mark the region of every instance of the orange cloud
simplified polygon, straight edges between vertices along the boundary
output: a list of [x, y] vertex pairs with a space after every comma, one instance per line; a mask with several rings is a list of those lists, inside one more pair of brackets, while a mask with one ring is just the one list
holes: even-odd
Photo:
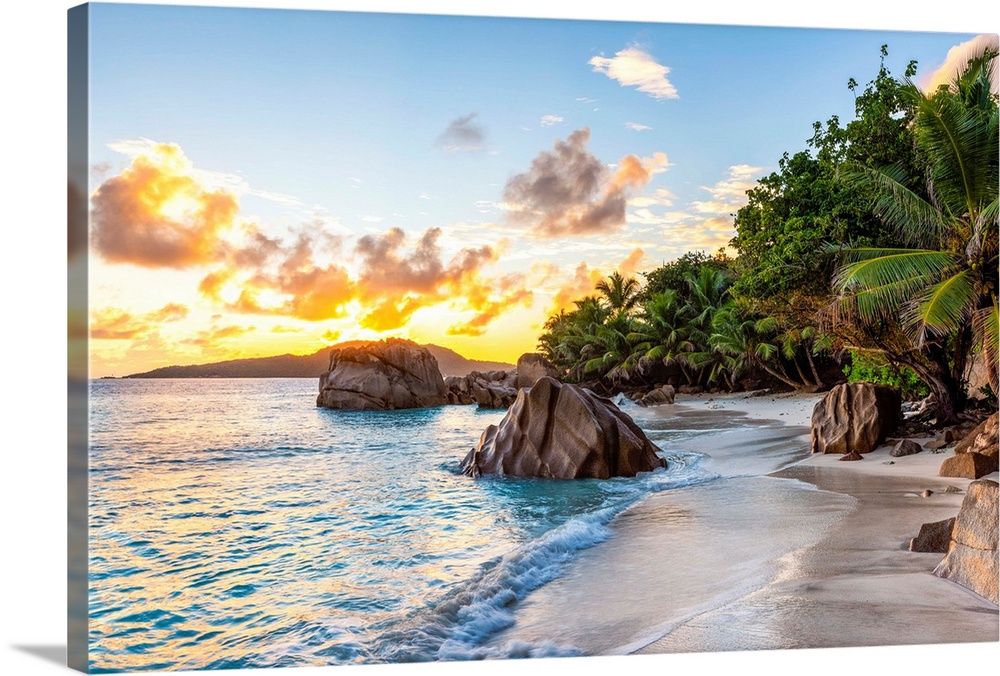
[[[573, 277], [557, 291], [553, 299], [553, 303], [548, 313], [550, 315], [555, 314], [562, 310], [568, 310], [575, 309], [575, 301], [594, 294], [597, 285], [604, 277], [600, 270], [588, 266], [586, 262], [581, 262], [576, 268]], [[616, 268], [625, 277], [631, 277], [635, 275], [642, 263], [644, 256], [644, 251], [640, 248], [634, 248]]]
[[470, 284], [464, 289], [464, 304], [477, 313], [471, 319], [454, 324], [445, 331], [449, 335], [479, 336], [483, 334], [490, 323], [502, 314], [515, 307], [530, 305], [533, 299], [533, 291], [526, 287], [525, 275], [511, 274], [501, 278], [492, 285], [483, 284], [477, 281]]
[[216, 261], [224, 247], [219, 235], [233, 226], [239, 206], [234, 194], [222, 189], [208, 189], [193, 176], [191, 164], [177, 144], [152, 144], [134, 159], [122, 173], [105, 181], [92, 195], [93, 243], [96, 250], [107, 262], [128, 263], [145, 267], [184, 268]]
[[[498, 261], [503, 245], [464, 248], [446, 262], [439, 245], [441, 228], [429, 228], [410, 246], [405, 232], [398, 228], [360, 238], [346, 257], [342, 250], [343, 238], [330, 232], [328, 224], [317, 219], [300, 227], [291, 241], [270, 235], [254, 222], [238, 222], [238, 194], [262, 194], [236, 179], [195, 169], [177, 145], [143, 141], [118, 144], [114, 148], [131, 156], [131, 164], [121, 173], [103, 182], [92, 197], [94, 226], [93, 245], [106, 262], [179, 269], [196, 266], [210, 266], [198, 285], [198, 293], [218, 307], [237, 313], [291, 317], [312, 322], [344, 317], [350, 304], [358, 300], [363, 308], [358, 322], [362, 327], [385, 331], [402, 328], [419, 308], [448, 303], [458, 311], [474, 311], [473, 326], [484, 327], [510, 305], [524, 303], [530, 296], [523, 275], [488, 280], [483, 270]], [[136, 335], [132, 316], [106, 316], [102, 335]], [[630, 175], [620, 180], [631, 185], [637, 180]], [[641, 162], [629, 172], [647, 171]], [[211, 340], [220, 337], [214, 334], [192, 340]]]
[[199, 347], [203, 350], [215, 349], [220, 343], [232, 338], [242, 336], [255, 330], [254, 326], [229, 325], [219, 328], [213, 328], [206, 330], [199, 331], [195, 337], [180, 341], [184, 344], [193, 345]]
[[406, 324], [414, 312], [421, 308], [448, 302], [460, 309], [477, 311], [474, 331], [486, 325], [513, 304], [521, 303], [530, 293], [523, 288], [524, 276], [516, 275], [490, 281], [482, 279], [481, 270], [498, 260], [499, 254], [496, 248], [489, 246], [462, 249], [445, 265], [437, 242], [442, 234], [440, 228], [430, 228], [420, 237], [412, 251], [405, 251], [406, 235], [401, 229], [393, 228], [382, 234], [365, 236], [359, 240], [356, 250], [362, 257], [358, 286], [359, 298], [373, 306], [359, 321], [362, 327], [383, 331], [399, 328]]
[[635, 248], [622, 262], [618, 267], [618, 272], [625, 277], [634, 277], [643, 261], [644, 253], [643, 249], [639, 248]]
[[553, 302], [553, 307], [548, 314], [555, 314], [561, 310], [574, 308], [574, 301], [593, 293], [597, 284], [604, 278], [598, 269], [589, 269], [586, 262], [581, 262], [577, 267], [573, 278], [556, 293]]
[[[354, 284], [345, 268], [335, 263], [320, 265], [315, 261], [317, 248], [334, 248], [339, 245], [340, 238], [325, 233], [303, 230], [293, 246], [286, 248], [280, 240], [270, 239], [256, 231], [251, 232], [251, 242], [249, 246], [232, 250], [228, 267], [210, 272], [199, 283], [199, 293], [233, 311], [250, 314], [290, 316], [309, 321], [319, 321], [343, 316], [346, 306], [355, 296]], [[241, 288], [235, 301], [227, 301], [222, 297], [226, 287]], [[250, 275], [240, 275], [241, 271], [248, 268]], [[269, 297], [270, 302], [262, 302], [263, 295]]]
[[100, 340], [129, 340], [152, 333], [158, 329], [163, 323], [178, 321], [187, 316], [188, 308], [182, 305], [171, 303], [155, 311], [141, 315], [134, 315], [124, 310], [113, 308], [106, 308], [94, 310], [91, 319], [90, 338]]
[[669, 165], [666, 155], [660, 151], [649, 158], [641, 159], [635, 155], [629, 155], [621, 159], [618, 167], [609, 184], [609, 191], [621, 191], [627, 189], [641, 189], [647, 185], [655, 173], [662, 173]]

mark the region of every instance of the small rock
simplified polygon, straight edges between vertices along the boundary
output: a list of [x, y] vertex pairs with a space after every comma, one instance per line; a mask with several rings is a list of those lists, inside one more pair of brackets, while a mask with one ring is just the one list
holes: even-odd
[[961, 493], [962, 491], [958, 488], [954, 486], [950, 485], [944, 489], [945, 494], [946, 493]]
[[915, 552], [947, 553], [956, 517], [951, 518], [936, 522], [926, 523], [922, 525], [917, 536], [910, 541], [909, 550]]
[[934, 494], [934, 490], [926, 489], [920, 493], [921, 497], [925, 498], [929, 497]]
[[863, 456], [856, 451], [852, 450], [851, 452], [843, 455], [839, 460], [842, 461], [850, 461], [863, 460]]
[[893, 457], [901, 457], [918, 453], [924, 449], [917, 443], [909, 439], [905, 439], [898, 442], [891, 451], [890, 454]]
[[893, 461], [886, 461], [881, 464], [889, 465], [893, 465], [896, 463]]
[[923, 444], [923, 449], [932, 451], [935, 450], [940, 449], [947, 445], [947, 442], [940, 439], [933, 439]]

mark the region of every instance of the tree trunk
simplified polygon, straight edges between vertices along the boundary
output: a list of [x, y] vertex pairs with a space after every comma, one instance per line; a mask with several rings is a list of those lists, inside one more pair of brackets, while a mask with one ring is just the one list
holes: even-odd
[[956, 385], [958, 398], [963, 401], [966, 399], [966, 387], [965, 372], [968, 361], [968, 357], [973, 341], [973, 336], [970, 324], [965, 323], [955, 336], [954, 345], [954, 356], [951, 374], [952, 378]]
[[[927, 385], [937, 400], [935, 408], [937, 423], [942, 426], [956, 423], [960, 421], [957, 414], [961, 409], [961, 401], [957, 396], [958, 387], [952, 376], [945, 350], [936, 344], [930, 344], [922, 352], [904, 356], [898, 360], [913, 369]], [[916, 354], [920, 354], [927, 359], [916, 358]]]
[[817, 388], [822, 388], [825, 386], [822, 380], [819, 375], [813, 358], [812, 357], [811, 350], [806, 346], [805, 351], [808, 363], [813, 374], [815, 382], [816, 382]]
[[803, 384], [807, 388], [811, 387], [815, 388], [817, 386], [810, 382], [794, 355], [793, 355], [791, 360], [795, 367]]
[[786, 376], [779, 373], [763, 363], [761, 363], [761, 367], [768, 373], [782, 382], [794, 388], [795, 390], [800, 391], [803, 389], [803, 384], [795, 382]]

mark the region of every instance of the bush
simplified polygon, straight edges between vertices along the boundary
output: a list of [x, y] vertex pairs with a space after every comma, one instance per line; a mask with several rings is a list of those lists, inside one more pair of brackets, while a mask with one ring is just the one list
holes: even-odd
[[929, 388], [911, 368], [904, 366], [897, 366], [890, 363], [882, 356], [874, 353], [851, 352], [851, 363], [843, 369], [849, 383], [862, 381], [898, 387], [904, 399], [917, 399], [925, 397], [929, 394]]

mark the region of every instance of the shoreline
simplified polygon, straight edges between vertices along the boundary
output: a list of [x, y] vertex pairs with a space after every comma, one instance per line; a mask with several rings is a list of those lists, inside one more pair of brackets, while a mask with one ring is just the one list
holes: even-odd
[[[812, 407], [824, 395], [791, 393], [748, 397], [742, 394], [679, 396], [674, 404], [643, 410], [636, 420], [643, 428], [662, 417], [667, 424], [724, 417], [745, 427], [697, 435], [678, 442], [686, 449], [708, 454], [702, 466], [721, 475], [710, 483], [648, 495], [611, 521], [612, 537], [580, 555], [563, 577], [536, 591], [515, 609], [516, 625], [490, 641], [527, 640], [579, 645], [588, 654], [659, 654], [784, 649], [997, 642], [1000, 637], [998, 606], [953, 582], [932, 575], [944, 554], [909, 552], [908, 543], [923, 524], [957, 515], [970, 480], [937, 477], [938, 468], [951, 451], [892, 458], [885, 444], [856, 462], [840, 462], [841, 455], [810, 454], [808, 433]], [[715, 550], [740, 551], [740, 561], [728, 561]], [[614, 588], [610, 599], [594, 600], [602, 585]], [[944, 492], [951, 485], [962, 493]], [[677, 524], [688, 519], [687, 531]]]
[[[938, 469], [951, 450], [939, 454], [928, 451], [898, 458], [890, 457], [891, 446], [883, 445], [854, 462], [841, 462], [838, 454], [810, 454], [802, 460], [766, 476], [803, 482], [821, 491], [848, 496], [856, 501], [855, 507], [837, 520], [819, 541], [784, 558], [780, 572], [760, 589], [696, 617], [635, 653], [674, 653], [681, 645], [685, 651], [716, 651], [786, 647], [815, 648], [981, 642], [1000, 640], [997, 605], [953, 582], [933, 575], [933, 570], [944, 554], [909, 552], [908, 543], [925, 523], [956, 516], [971, 480], [938, 477]], [[795, 421], [808, 427], [812, 406], [822, 395], [787, 394], [748, 398], [721, 397], [750, 417], [785, 423]], [[948, 486], [960, 489], [960, 493], [944, 492]], [[752, 619], [756, 626], [749, 627], [741, 622]], [[925, 498], [920, 494], [929, 489], [934, 492]], [[985, 477], [997, 480], [996, 472]], [[921, 444], [929, 438], [915, 438]]]

